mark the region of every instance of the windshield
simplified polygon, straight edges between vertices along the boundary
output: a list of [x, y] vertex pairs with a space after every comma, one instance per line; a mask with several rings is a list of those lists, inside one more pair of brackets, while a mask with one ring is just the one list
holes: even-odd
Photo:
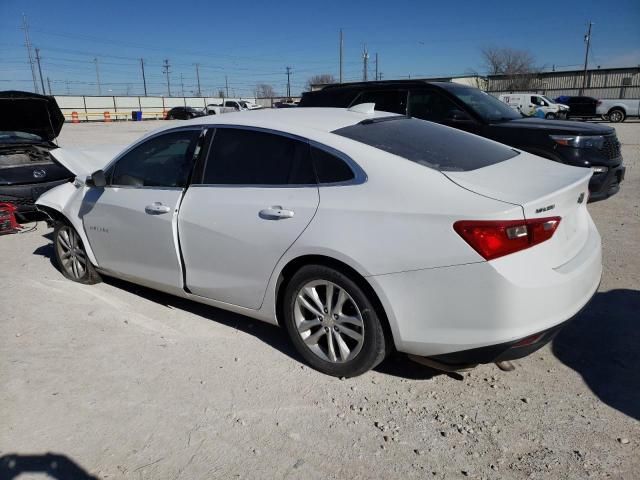
[[547, 102], [552, 105], [556, 103], [556, 102], [543, 95], [540, 97], [545, 100]]
[[16, 131], [0, 131], [0, 145], [5, 144], [25, 143], [42, 142], [43, 140], [40, 136], [33, 134], [24, 132]]
[[500, 121], [505, 121], [522, 118], [522, 115], [498, 99], [480, 90], [473, 88], [457, 88], [447, 88], [447, 90], [472, 109], [487, 122]]

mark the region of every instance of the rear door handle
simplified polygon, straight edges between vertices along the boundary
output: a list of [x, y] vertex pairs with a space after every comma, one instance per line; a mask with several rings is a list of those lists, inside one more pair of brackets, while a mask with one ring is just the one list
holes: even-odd
[[145, 212], [148, 214], [153, 215], [157, 215], [166, 213], [170, 212], [171, 208], [168, 206], [164, 205], [160, 202], [154, 202], [154, 203], [145, 207]]
[[291, 218], [294, 216], [294, 211], [285, 209], [281, 206], [276, 205], [259, 211], [259, 217], [266, 220], [277, 220]]

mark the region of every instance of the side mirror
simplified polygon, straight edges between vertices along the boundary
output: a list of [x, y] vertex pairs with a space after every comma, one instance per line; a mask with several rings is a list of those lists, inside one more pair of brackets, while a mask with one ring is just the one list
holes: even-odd
[[101, 188], [106, 186], [106, 178], [105, 174], [103, 170], [96, 170], [91, 176], [86, 178], [85, 184], [88, 186]]
[[471, 118], [466, 112], [456, 109], [454, 109], [449, 111], [447, 115], [447, 119], [452, 122], [461, 123], [472, 122]]

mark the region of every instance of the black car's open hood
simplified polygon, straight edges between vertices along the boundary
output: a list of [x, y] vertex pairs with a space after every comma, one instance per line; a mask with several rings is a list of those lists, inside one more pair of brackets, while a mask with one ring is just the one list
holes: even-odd
[[45, 96], [29, 92], [13, 91], [2, 91], [0, 95], [0, 131], [19, 131], [37, 135], [46, 140], [51, 141], [58, 136], [65, 121], [64, 117], [53, 96]]

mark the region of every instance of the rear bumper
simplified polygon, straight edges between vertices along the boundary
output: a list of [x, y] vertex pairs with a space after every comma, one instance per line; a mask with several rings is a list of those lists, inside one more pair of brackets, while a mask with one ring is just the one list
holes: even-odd
[[[416, 356], [447, 359], [451, 363], [484, 363], [499, 360], [508, 353], [511, 358], [528, 354], [548, 342], [562, 324], [575, 316], [588, 302], [597, 290], [602, 274], [601, 240], [593, 222], [589, 218], [589, 234], [586, 242], [579, 252], [565, 264], [556, 268], [545, 268], [539, 258], [545, 252], [534, 247], [524, 252], [493, 261], [368, 277], [382, 302], [388, 317], [397, 350]], [[534, 335], [540, 335], [532, 343], [517, 349], [512, 349], [519, 341]]]

